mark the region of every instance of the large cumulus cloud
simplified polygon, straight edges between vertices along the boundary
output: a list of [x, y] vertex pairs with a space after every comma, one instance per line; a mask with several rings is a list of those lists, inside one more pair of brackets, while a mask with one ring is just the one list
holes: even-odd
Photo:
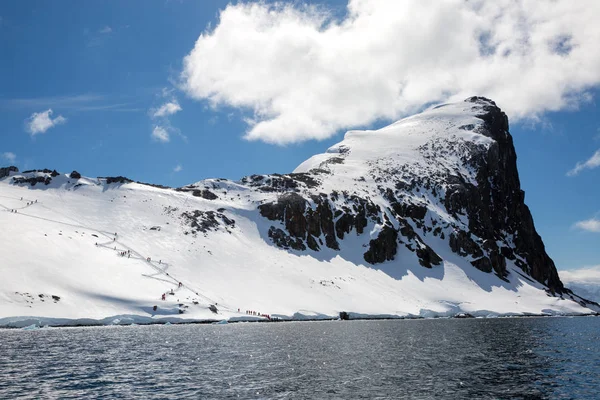
[[392, 120], [419, 109], [428, 103], [462, 99], [475, 94], [492, 98], [514, 118], [536, 118], [544, 112], [576, 107], [578, 103], [588, 98], [587, 90], [600, 83], [600, 25], [597, 20], [600, 13], [600, 2], [595, 0], [518, 1], [508, 0], [487, 1], [437, 0], [349, 0], [346, 15], [339, 19], [323, 8], [282, 3], [239, 3], [222, 9], [217, 25], [201, 34], [185, 60], [180, 83], [190, 97], [208, 101], [215, 106], [223, 105], [249, 110], [247, 138], [282, 144], [329, 137], [339, 130], [371, 123], [379, 119]]

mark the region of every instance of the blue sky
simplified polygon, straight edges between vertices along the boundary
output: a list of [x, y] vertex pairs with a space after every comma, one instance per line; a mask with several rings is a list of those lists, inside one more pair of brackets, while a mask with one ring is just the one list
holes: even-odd
[[[15, 164], [21, 169], [52, 168], [66, 173], [75, 169], [87, 176], [124, 175], [136, 180], [178, 186], [211, 177], [237, 178], [254, 173], [290, 172], [305, 159], [339, 141], [348, 128], [379, 128], [428, 104], [480, 94], [493, 98], [510, 116], [522, 183], [538, 229], [560, 270], [600, 264], [599, 160], [592, 157], [600, 149], [599, 74], [598, 29], [587, 16], [598, 3], [585, 3], [578, 9], [559, 1], [554, 11], [528, 9], [525, 5], [513, 11], [531, 24], [514, 28], [518, 17], [487, 4], [473, 11], [450, 1], [423, 8], [417, 2], [347, 1], [295, 2], [289, 7], [240, 2], [228, 7], [228, 1], [127, 1], [87, 2], [63, 0], [59, 2], [37, 1], [0, 2], [0, 138], [0, 165]], [[566, 175], [579, 163], [584, 166], [572, 176]], [[542, 35], [550, 51], [539, 50]], [[483, 25], [476, 25], [472, 12], [481, 17]], [[483, 29], [487, 18], [498, 26]]]

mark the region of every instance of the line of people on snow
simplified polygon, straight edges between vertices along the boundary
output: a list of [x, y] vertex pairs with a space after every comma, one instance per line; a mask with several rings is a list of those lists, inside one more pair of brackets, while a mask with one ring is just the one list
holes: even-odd
[[[36, 200], [28, 202], [27, 201], [27, 206], [29, 206], [35, 203], [37, 203], [37, 198]], [[10, 209], [10, 212], [12, 213], [16, 213], [19, 211], [16, 209]], [[21, 197], [20, 200], [23, 200], [23, 197]]]
[[[261, 314], [260, 312], [248, 310], [246, 311], [246, 315], [249, 315], [263, 317], [268, 319], [271, 320], [271, 316], [268, 314]], [[239, 312], [239, 309], [238, 310]]]
[[127, 256], [127, 258], [130, 258], [130, 250], [126, 250], [128, 251], [123, 251], [119, 252], [119, 255], [122, 257]]

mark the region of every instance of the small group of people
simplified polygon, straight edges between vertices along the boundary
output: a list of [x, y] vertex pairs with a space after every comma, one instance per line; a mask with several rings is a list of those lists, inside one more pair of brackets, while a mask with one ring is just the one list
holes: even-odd
[[[260, 312], [248, 310], [247, 309], [246, 314], [249, 315], [263, 317], [268, 319], [271, 320], [271, 316], [268, 314], [261, 314]], [[239, 307], [238, 309], [238, 313], [240, 311]]]
[[15, 209], [11, 209], [10, 212], [13, 213], [17, 213], [17, 210]]
[[[161, 300], [166, 300], [166, 297], [167, 293], [163, 293], [161, 296]], [[175, 293], [173, 289], [172, 288], [168, 294], [170, 295], [174, 295]]]
[[126, 257], [130, 258], [130, 250], [126, 250], [128, 251], [123, 251], [119, 252], [119, 254], [121, 257], [128, 256]]
[[[27, 201], [27, 206], [29, 206], [35, 203], [37, 203], [37, 200], [34, 201], [28, 202]], [[22, 201], [22, 198], [21, 199]]]

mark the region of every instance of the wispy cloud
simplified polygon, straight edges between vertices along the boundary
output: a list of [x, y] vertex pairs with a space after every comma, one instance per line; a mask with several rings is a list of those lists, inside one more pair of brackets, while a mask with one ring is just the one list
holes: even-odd
[[14, 163], [16, 160], [16, 154], [11, 152], [5, 152], [1, 154], [1, 158], [6, 161], [10, 163]]
[[148, 111], [149, 116], [155, 125], [152, 132], [151, 136], [153, 139], [165, 143], [170, 141], [170, 134], [178, 134], [185, 142], [188, 138], [180, 132], [180, 130], [172, 126], [169, 117], [182, 110], [182, 108], [174, 95], [173, 96], [174, 89], [162, 88], [158, 97], [162, 99], [162, 103], [160, 106], [152, 108]]
[[579, 221], [574, 224], [574, 227], [583, 230], [590, 232], [600, 233], [600, 219], [594, 217], [592, 218], [587, 220]]
[[88, 37], [88, 41], [86, 45], [88, 48], [101, 46], [107, 43], [112, 37], [113, 32], [113, 28], [107, 25], [99, 29], [91, 32], [88, 28], [84, 30], [84, 35]]
[[0, 99], [0, 107], [5, 108], [35, 108], [44, 107], [67, 108], [77, 108], [86, 104], [100, 102], [105, 100], [105, 96], [94, 94], [78, 94], [80, 95], [44, 97], [30, 98], [22, 98]]
[[156, 125], [153, 129], [151, 136], [154, 140], [164, 143], [168, 142], [170, 141], [170, 137], [169, 133], [165, 127], [160, 126]]
[[582, 162], [578, 162], [574, 168], [567, 172], [567, 176], [573, 177], [577, 175], [584, 170], [588, 169], [592, 169], [596, 168], [600, 166], [600, 150], [598, 150], [587, 160]]
[[76, 111], [104, 111], [125, 112], [139, 112], [145, 109], [138, 107], [130, 107], [136, 103], [117, 103], [115, 104], [94, 105], [86, 106], [82, 106], [76, 109]]
[[48, 110], [37, 113], [33, 113], [26, 121], [26, 131], [32, 135], [30, 136], [35, 136], [37, 134], [43, 134], [49, 129], [57, 125], [66, 123], [67, 119], [60, 115], [55, 118], [51, 117], [53, 113], [52, 109], [48, 109]]
[[173, 98], [173, 100], [165, 103], [159, 107], [151, 110], [152, 116], [156, 118], [157, 117], [166, 117], [174, 114], [182, 110], [182, 109], [177, 100]]
[[181, 164], [176, 165], [173, 169], [173, 172], [177, 173], [181, 171], [182, 171], [183, 168]]
[[0, 109], [25, 109], [48, 108], [68, 110], [75, 112], [94, 111], [129, 112], [135, 112], [144, 111], [139, 107], [135, 107], [136, 102], [114, 102], [114, 100], [104, 95], [94, 94], [78, 94], [80, 95], [30, 98], [20, 98], [0, 99]]

